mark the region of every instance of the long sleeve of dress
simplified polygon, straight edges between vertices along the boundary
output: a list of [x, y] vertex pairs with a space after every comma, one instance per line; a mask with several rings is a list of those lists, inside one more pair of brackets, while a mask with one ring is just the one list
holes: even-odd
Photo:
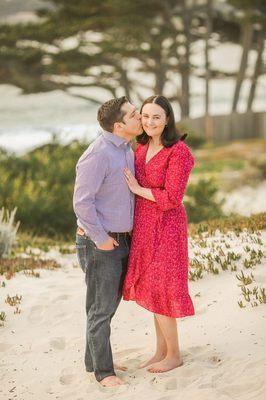
[[173, 151], [170, 158], [166, 173], [165, 184], [163, 188], [151, 188], [152, 193], [154, 197], [159, 208], [163, 211], [166, 211], [178, 207], [182, 202], [189, 177], [190, 172], [194, 165], [194, 159], [189, 149], [184, 142], [178, 142]]

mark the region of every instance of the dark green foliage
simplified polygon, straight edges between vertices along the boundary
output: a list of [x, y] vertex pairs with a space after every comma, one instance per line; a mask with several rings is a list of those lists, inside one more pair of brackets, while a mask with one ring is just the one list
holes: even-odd
[[73, 141], [72, 145], [62, 146], [56, 143], [50, 144], [33, 151], [22, 157], [8, 156], [2, 156], [0, 168], [1, 179], [0, 194], [0, 204], [8, 209], [13, 209], [15, 204], [18, 207], [17, 218], [21, 223], [21, 229], [48, 236], [62, 234], [68, 236], [72, 234], [75, 224], [75, 217], [72, 208], [72, 198], [75, 175], [75, 166], [80, 156], [87, 146]]
[[[183, 116], [189, 116], [189, 111], [183, 104], [182, 97], [188, 98], [191, 94], [188, 87], [185, 91], [188, 74], [203, 75], [201, 71], [183, 55], [186, 42], [190, 53], [193, 54], [192, 43], [202, 37], [202, 28], [206, 26], [205, 16], [206, 12], [204, 3], [196, 5], [197, 3], [172, 0], [74, 0], [48, 0], [41, 3], [43, 8], [35, 11], [40, 18], [36, 23], [21, 23], [14, 25], [0, 25], [0, 83], [12, 84], [22, 89], [23, 93], [33, 93], [49, 91], [57, 89], [66, 90], [73, 85], [71, 75], [76, 75], [88, 78], [74, 85], [84, 87], [91, 86], [104, 89], [113, 97], [120, 96], [122, 92], [128, 97], [144, 100], [139, 92], [136, 79], [130, 70], [152, 75], [153, 85], [146, 84], [154, 93], [165, 94], [166, 84], [172, 83], [170, 76], [181, 73], [182, 89], [174, 84], [170, 100], [179, 101]], [[241, 24], [235, 16], [235, 9], [228, 15], [222, 12], [213, 3], [213, 31], [220, 41], [239, 41]], [[265, 0], [230, 0], [236, 7], [248, 13], [251, 6], [257, 21], [262, 21]], [[61, 46], [62, 40], [75, 36], [76, 42], [73, 48], [67, 49]], [[211, 76], [227, 74], [223, 71], [213, 70]], [[131, 67], [132, 59], [138, 60], [138, 66]], [[188, 20], [189, 36], [184, 25], [184, 20]], [[97, 101], [96, 97], [91, 98], [87, 96], [87, 99]], [[65, 79], [54, 79], [54, 74], [59, 78]], [[52, 45], [53, 51], [47, 44]]]
[[193, 149], [196, 149], [201, 147], [206, 143], [205, 139], [201, 137], [198, 135], [193, 134], [189, 134], [185, 141], [187, 145]]
[[206, 140], [198, 134], [192, 129], [183, 124], [179, 123], [181, 124], [177, 124], [177, 127], [180, 132], [181, 135], [186, 134], [188, 135], [186, 139], [185, 138], [185, 143], [190, 147], [194, 149], [196, 149], [202, 147], [206, 142]]
[[265, 13], [266, 11], [266, 7], [265, 0], [228, 0], [230, 1], [228, 2], [242, 10], [249, 10], [255, 13], [262, 12], [260, 13]]
[[[17, 206], [17, 219], [21, 224], [20, 230], [39, 235], [68, 238], [74, 235], [76, 221], [72, 206], [72, 201], [76, 164], [83, 151], [87, 148], [87, 144], [80, 144], [74, 140], [70, 145], [64, 146], [54, 143], [43, 146], [21, 157], [10, 155], [4, 152], [0, 152], [1, 161], [0, 170], [1, 177], [0, 196], [0, 204], [9, 210]], [[212, 181], [201, 180], [196, 184], [190, 184], [187, 191], [189, 200], [186, 204], [190, 222], [197, 222], [222, 216], [221, 205], [214, 200], [218, 189]]]
[[[149, 88], [156, 93], [164, 94], [166, 84], [169, 80], [169, 75], [178, 73], [190, 68], [192, 73], [196, 69], [194, 65], [189, 65], [183, 56], [184, 44], [184, 2], [172, 0], [100, 0], [78, 0], [74, 1], [64, 0], [51, 0], [47, 2], [48, 10], [39, 10], [38, 15], [44, 18], [35, 23], [23, 24], [8, 26], [0, 26], [0, 82], [14, 84], [22, 89], [24, 93], [30, 93], [58, 89], [67, 90], [72, 83], [68, 80], [72, 74], [90, 78], [88, 82], [82, 81], [77, 85], [83, 87], [91, 86], [100, 87], [108, 91], [114, 97], [119, 96], [121, 89], [130, 98], [136, 97], [142, 99], [136, 87], [136, 80], [128, 73], [132, 68], [128, 63], [135, 59], [139, 61], [139, 66], [135, 68], [138, 72], [147, 73], [153, 76], [154, 84]], [[206, 25], [200, 8], [187, 8], [191, 24], [190, 39], [191, 43], [201, 37], [200, 27]], [[61, 41], [74, 36], [77, 40], [73, 49], [67, 50], [60, 46]], [[178, 87], [171, 94], [171, 100], [176, 100], [182, 104], [180, 91]], [[32, 45], [39, 58], [38, 63], [32, 56]], [[97, 33], [99, 41], [94, 39], [94, 35], [85, 35], [87, 31]], [[55, 81], [51, 75], [55, 75], [68, 79]], [[21, 40], [28, 40], [27, 44], [21, 47]], [[47, 44], [53, 45], [54, 53]], [[99, 70], [95, 75], [95, 66]]]
[[216, 198], [218, 189], [213, 180], [211, 179], [208, 180], [202, 179], [195, 184], [189, 184], [186, 194], [190, 200], [185, 201], [185, 205], [188, 215], [189, 222], [196, 223], [212, 219], [219, 218], [223, 216], [222, 207], [222, 201], [218, 202]]

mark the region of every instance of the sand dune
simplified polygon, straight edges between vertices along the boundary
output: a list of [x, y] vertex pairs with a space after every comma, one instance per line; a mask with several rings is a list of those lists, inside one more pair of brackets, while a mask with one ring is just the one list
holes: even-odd
[[236, 189], [227, 194], [222, 194], [221, 197], [225, 198], [225, 202], [223, 206], [223, 211], [227, 214], [234, 213], [239, 214], [244, 216], [248, 216], [266, 211], [265, 197], [266, 189], [266, 181], [262, 181], [260, 184], [255, 187], [252, 187], [247, 185]]
[[[54, 256], [63, 265], [59, 271], [40, 270], [40, 278], [28, 277], [20, 273], [10, 280], [5, 280], [6, 286], [0, 288], [1, 311], [5, 311], [8, 316], [4, 326], [0, 328], [0, 399], [39, 400], [53, 399], [76, 400], [107, 399], [174, 400], [264, 400], [266, 391], [265, 305], [241, 309], [237, 303], [239, 296], [239, 289], [234, 273], [226, 271], [216, 276], [209, 274], [200, 280], [190, 283], [190, 289], [196, 309], [196, 316], [179, 320], [179, 332], [184, 364], [181, 368], [162, 374], [152, 374], [146, 371], [137, 369], [138, 364], [152, 354], [154, 341], [153, 322], [152, 314], [138, 306], [133, 302], [122, 302], [114, 319], [112, 327], [112, 342], [115, 361], [128, 367], [127, 371], [117, 373], [128, 383], [122, 387], [111, 389], [102, 388], [95, 382], [93, 374], [84, 372], [83, 357], [85, 322], [84, 302], [85, 298], [85, 285], [83, 275], [80, 269], [74, 266], [76, 262], [75, 255], [61, 255], [53, 250], [46, 257]], [[7, 295], [22, 295], [19, 314], [13, 314], [14, 308], [4, 302]], [[253, 272], [257, 285], [265, 285], [266, 279], [265, 263], [261, 263]]]

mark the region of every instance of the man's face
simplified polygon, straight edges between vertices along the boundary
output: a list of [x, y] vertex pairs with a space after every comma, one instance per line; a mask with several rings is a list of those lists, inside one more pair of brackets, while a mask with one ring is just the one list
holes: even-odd
[[125, 114], [123, 118], [123, 124], [122, 122], [120, 126], [121, 128], [121, 133], [126, 137], [130, 139], [140, 134], [141, 134], [142, 130], [141, 119], [141, 115], [131, 103], [127, 102], [128, 103], [124, 103], [121, 109]]

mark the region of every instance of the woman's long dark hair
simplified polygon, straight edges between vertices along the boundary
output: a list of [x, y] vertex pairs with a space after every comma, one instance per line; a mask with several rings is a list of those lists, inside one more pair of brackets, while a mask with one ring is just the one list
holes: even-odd
[[[174, 114], [172, 107], [170, 103], [167, 98], [161, 95], [155, 95], [146, 99], [142, 104], [140, 112], [141, 112], [145, 104], [152, 103], [156, 104], [163, 108], [165, 112], [168, 119], [167, 125], [165, 127], [161, 135], [161, 142], [164, 147], [170, 147], [174, 144], [180, 140], [184, 140], [187, 135], [186, 134], [181, 136], [176, 126]], [[143, 145], [147, 144], [149, 142], [150, 138], [144, 130], [140, 135], [136, 137], [137, 142]]]

